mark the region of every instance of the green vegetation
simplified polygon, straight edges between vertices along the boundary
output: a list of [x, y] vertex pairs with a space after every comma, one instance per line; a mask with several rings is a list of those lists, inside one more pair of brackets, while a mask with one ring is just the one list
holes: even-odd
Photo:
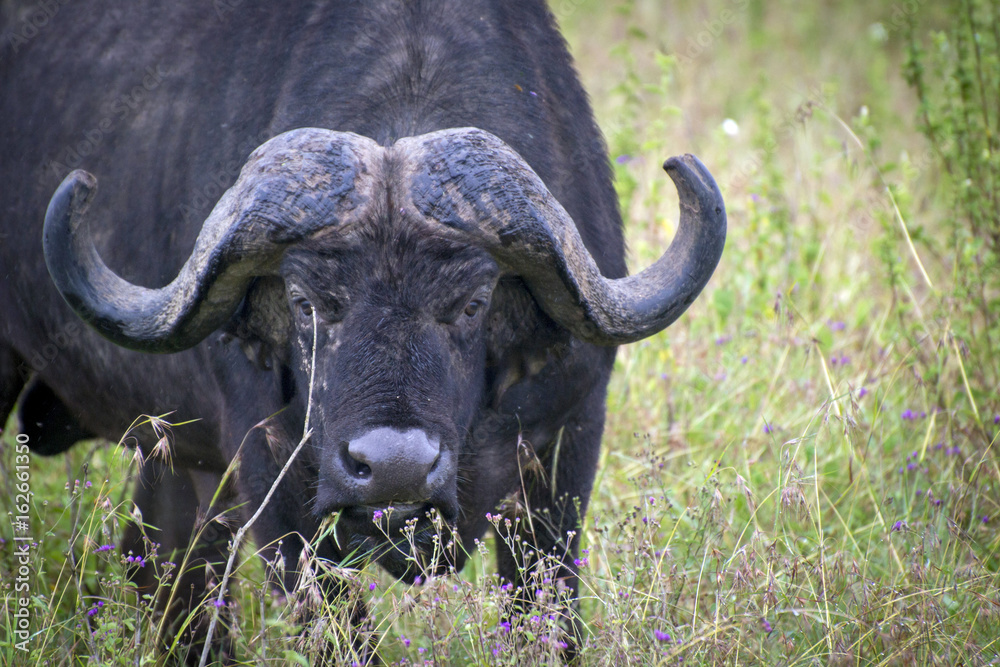
[[[691, 311], [666, 332], [621, 350], [611, 389], [603, 460], [583, 535], [580, 617], [586, 630], [580, 665], [730, 664], [971, 665], [1000, 662], [1000, 459], [996, 452], [1000, 428], [1000, 11], [988, 0], [813, 3], [720, 0], [675, 2], [668, 16], [659, 0], [602, 4], [593, 0], [551, 2], [570, 42], [614, 159], [634, 270], [650, 264], [671, 240], [677, 198], [659, 165], [671, 154], [694, 152], [711, 168], [726, 198], [731, 231], [721, 267]], [[14, 584], [19, 565], [11, 541], [0, 546], [3, 603], [0, 660], [3, 664], [146, 664], [153, 661], [156, 626], [148, 605], [124, 581], [129, 562], [114, 548], [131, 511], [126, 478], [136, 464], [128, 450], [97, 444], [80, 446], [63, 460], [32, 461], [31, 652], [29, 659], [13, 647]], [[505, 622], [513, 597], [491, 573], [494, 538], [485, 541], [462, 574], [405, 587], [372, 568], [335, 570], [350, 590], [324, 627], [299, 635], [301, 611], [319, 603], [313, 586], [286, 601], [265, 590], [262, 565], [246, 544], [233, 595], [221, 619], [233, 625], [237, 654], [249, 664], [309, 664], [317, 634], [344, 635], [355, 595], [374, 600], [372, 640], [388, 665], [559, 665], [558, 591], [542, 566], [535, 574], [537, 609]], [[8, 433], [0, 460], [0, 509], [14, 511], [14, 438]], [[342, 664], [357, 658], [344, 640]]]

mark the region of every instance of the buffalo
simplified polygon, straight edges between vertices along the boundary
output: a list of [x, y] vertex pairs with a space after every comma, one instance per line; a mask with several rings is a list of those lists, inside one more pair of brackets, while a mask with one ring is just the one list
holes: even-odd
[[[271, 2], [53, 2], [5, 4], [0, 83], [0, 313], [0, 420], [18, 404], [21, 431], [38, 454], [57, 454], [86, 436], [117, 440], [139, 413], [190, 422], [171, 431], [170, 466], [149, 460], [134, 497], [161, 555], [191, 549], [201, 563], [224, 563], [234, 522], [217, 522], [192, 545], [198, 522], [240, 504], [237, 523], [257, 513], [252, 535], [270, 561], [284, 561], [283, 586], [295, 587], [300, 553], [311, 539], [316, 556], [335, 562], [362, 552], [406, 582], [426, 570], [460, 569], [492, 512], [529, 512], [538, 519], [522, 536], [537, 556], [556, 553], [569, 598], [577, 589], [577, 533], [594, 481], [605, 414], [605, 393], [617, 346], [655, 334], [676, 320], [703, 289], [722, 254], [726, 222], [721, 194], [707, 169], [691, 155], [667, 160], [665, 168], [679, 190], [679, 231], [661, 259], [637, 275], [627, 275], [622, 225], [606, 149], [552, 13], [542, 1], [414, 0]], [[497, 571], [507, 581], [519, 582], [517, 558], [498, 541]], [[453, 536], [454, 548], [435, 556], [435, 521]], [[158, 433], [139, 431], [137, 447], [148, 458], [158, 446]], [[145, 551], [141, 531], [132, 527], [122, 550]], [[191, 569], [181, 580], [204, 591], [205, 569]], [[538, 462], [537, 483], [524, 484], [524, 456]], [[335, 515], [334, 533], [316, 541], [323, 522]], [[41, 9], [46, 19], [30, 31], [20, 31]], [[234, 459], [239, 473], [215, 493]]]

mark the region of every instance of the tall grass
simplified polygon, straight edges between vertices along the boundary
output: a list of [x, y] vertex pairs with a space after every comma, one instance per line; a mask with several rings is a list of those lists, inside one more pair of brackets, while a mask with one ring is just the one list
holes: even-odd
[[[659, 167], [666, 156], [696, 152], [719, 179], [729, 212], [730, 236], [719, 272], [687, 316], [664, 333], [621, 350], [610, 392], [604, 454], [583, 536], [579, 617], [585, 629], [579, 664], [917, 664], [968, 665], [1000, 663], [998, 436], [1000, 425], [997, 239], [998, 127], [996, 10], [988, 2], [801, 3], [728, 0], [677, 3], [667, 12], [657, 0], [633, 0], [612, 5], [553, 2], [608, 138], [628, 230], [632, 268], [652, 263], [669, 242], [676, 217], [677, 198]], [[423, 578], [419, 586], [400, 585], [372, 567], [335, 567], [312, 560], [313, 578], [301, 590], [275, 594], [264, 583], [263, 567], [247, 545], [222, 621], [246, 664], [310, 664], [324, 635], [340, 638], [341, 664], [361, 660], [364, 644], [347, 638], [354, 603], [364, 597], [374, 607], [368, 639], [389, 665], [559, 665], [564, 634], [562, 595], [545, 560], [527, 577], [536, 605], [523, 615], [510, 614], [519, 594], [492, 575], [496, 540], [514, 540], [500, 518], [495, 536], [483, 541], [461, 575]], [[172, 567], [131, 561], [112, 548], [132, 513], [126, 482], [136, 463], [128, 452], [94, 442], [57, 461], [33, 461], [32, 652], [28, 658], [0, 637], [3, 664], [142, 664], [155, 660], [157, 620], [125, 580], [130, 567], [161, 567], [160, 578], [169, 583]], [[15, 604], [10, 582], [17, 569], [12, 541], [0, 546], [6, 622]], [[327, 573], [346, 585], [343, 600], [330, 604], [317, 594]], [[1, 460], [5, 484], [12, 480], [13, 441], [8, 434]], [[327, 621], [302, 632], [306, 612], [317, 607]]]

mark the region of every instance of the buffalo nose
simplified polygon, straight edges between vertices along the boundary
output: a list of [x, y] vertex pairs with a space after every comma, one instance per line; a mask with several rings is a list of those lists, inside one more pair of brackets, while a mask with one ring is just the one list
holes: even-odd
[[369, 431], [350, 441], [347, 447], [348, 463], [357, 484], [362, 487], [363, 503], [370, 504], [397, 502], [426, 501], [431, 495], [441, 454], [440, 440], [419, 429], [400, 431], [386, 427]]

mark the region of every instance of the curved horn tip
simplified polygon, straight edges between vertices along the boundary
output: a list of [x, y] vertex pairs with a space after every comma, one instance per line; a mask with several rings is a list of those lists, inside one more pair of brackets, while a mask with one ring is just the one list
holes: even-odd
[[687, 192], [692, 194], [700, 200], [707, 196], [712, 202], [715, 214], [720, 214], [724, 212], [721, 193], [715, 180], [707, 168], [696, 156], [689, 154], [671, 157], [663, 163], [663, 168], [683, 196]]
[[95, 176], [84, 170], [76, 169], [69, 173], [59, 185], [49, 204], [46, 218], [55, 213], [69, 214], [71, 221], [71, 226], [74, 231], [78, 224], [82, 221], [82, 217], [92, 200], [97, 188], [97, 180]]

